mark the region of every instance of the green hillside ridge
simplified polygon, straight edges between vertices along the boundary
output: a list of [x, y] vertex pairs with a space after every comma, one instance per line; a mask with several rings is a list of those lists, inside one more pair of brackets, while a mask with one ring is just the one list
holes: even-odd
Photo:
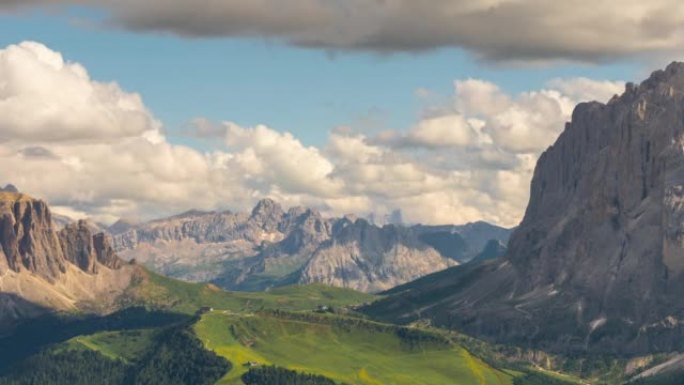
[[[87, 383], [98, 376], [80, 361], [87, 360], [95, 368], [112, 368], [107, 384], [143, 383], [158, 368], [172, 368], [176, 377], [160, 379], [165, 384], [184, 384], [181, 379], [191, 374], [200, 383], [213, 383], [219, 378], [218, 384], [238, 385], [243, 383], [241, 378], [250, 368], [244, 364], [270, 365], [304, 374], [322, 376], [339, 384], [360, 385], [444, 384], [457, 385], [533, 385], [546, 378], [549, 384], [569, 384], [555, 381], [544, 373], [529, 377], [527, 367], [514, 371], [499, 368], [511, 367], [499, 361], [479, 359], [487, 349], [485, 342], [476, 350], [449, 332], [421, 327], [407, 327], [368, 321], [356, 313], [356, 308], [382, 297], [321, 285], [291, 286], [260, 293], [226, 292], [211, 285], [186, 283], [144, 271], [121, 300], [121, 307], [143, 306], [102, 318], [75, 320], [73, 326], [66, 321], [50, 321], [66, 331], [53, 339], [45, 339], [44, 348], [10, 368], [8, 378], [0, 372], [0, 384], [22, 384], [22, 375], [33, 373], [34, 384], [53, 375], [74, 379], [74, 384]], [[29, 327], [26, 331], [27, 342], [35, 339]], [[126, 382], [139, 370], [145, 371], [132, 382]], [[14, 338], [12, 344], [21, 344], [22, 338]], [[195, 346], [190, 352], [183, 346]]]
[[261, 365], [275, 365], [302, 372], [321, 375], [341, 383], [365, 385], [396, 385], [420, 383], [438, 385], [512, 384], [513, 376], [509, 373], [492, 368], [440, 334], [332, 315], [280, 312], [238, 313], [214, 311], [204, 315], [194, 328], [197, 335], [209, 349], [233, 363], [234, 367], [219, 383], [228, 385], [241, 384], [240, 378], [249, 368], [250, 363]]
[[71, 339], [59, 346], [55, 351], [83, 351], [88, 350], [95, 351], [110, 359], [119, 360], [126, 362], [132, 362], [138, 359], [150, 349], [161, 332], [159, 329], [141, 329], [137, 330], [108, 331], [87, 335], [78, 336]]
[[193, 314], [202, 307], [211, 307], [224, 310], [238, 311], [253, 311], [263, 309], [306, 310], [315, 309], [319, 306], [337, 307], [341, 308], [370, 303], [381, 297], [349, 289], [333, 287], [320, 284], [300, 285], [288, 286], [264, 292], [229, 292], [210, 284], [188, 283], [163, 276], [144, 270], [127, 291], [121, 300], [123, 306], [142, 305], [189, 314]]

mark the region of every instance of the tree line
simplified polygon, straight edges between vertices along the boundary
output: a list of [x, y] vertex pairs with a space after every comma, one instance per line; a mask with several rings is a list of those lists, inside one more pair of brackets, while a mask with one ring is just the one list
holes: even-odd
[[326, 377], [314, 374], [302, 373], [274, 366], [264, 366], [266, 367], [251, 368], [242, 376], [242, 380], [245, 385], [337, 385], [336, 382]]
[[46, 350], [25, 360], [11, 368], [0, 379], [0, 385], [96, 385], [210, 385], [215, 383], [233, 367], [228, 361], [205, 349], [202, 344], [189, 329], [187, 325], [170, 327], [157, 337], [151, 349], [136, 362], [126, 363], [121, 360], [111, 359], [95, 351], [63, 350], [65, 351]]

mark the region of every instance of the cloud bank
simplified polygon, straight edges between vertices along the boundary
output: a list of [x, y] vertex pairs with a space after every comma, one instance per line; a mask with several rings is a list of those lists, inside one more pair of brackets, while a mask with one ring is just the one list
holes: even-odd
[[67, 213], [80, 213], [108, 223], [120, 217], [152, 218], [192, 209], [248, 209], [259, 199], [270, 196], [288, 205], [308, 205], [335, 216], [348, 213], [384, 215], [400, 208], [406, 221], [436, 224], [485, 220], [512, 227], [520, 220], [527, 202], [530, 179], [537, 156], [555, 140], [569, 118], [574, 104], [587, 96], [605, 101], [625, 87], [621, 82], [599, 82], [587, 79], [555, 79], [544, 89], [509, 95], [490, 82], [476, 79], [456, 80], [448, 105], [426, 111], [424, 117], [405, 130], [389, 130], [372, 137], [348, 127], [331, 130], [327, 144], [319, 147], [306, 146], [292, 134], [262, 125], [247, 128], [231, 121], [212, 122], [199, 118], [195, 120], [196, 135], [223, 143], [214, 150], [204, 152], [187, 146], [172, 144], [164, 135], [162, 127], [137, 94], [123, 90], [115, 83], [103, 83], [91, 79], [83, 66], [64, 60], [61, 54], [32, 41], [0, 49], [0, 170], [0, 183], [14, 183], [27, 192], [46, 199]]
[[390, 52], [413, 52], [448, 47], [464, 48], [487, 60], [540, 61], [561, 59], [592, 61], [610, 60], [626, 56], [647, 56], [680, 52], [684, 39], [684, 3], [677, 0], [623, 0], [618, 3], [612, 0], [571, 0], [559, 1], [537, 0], [294, 0], [206, 0], [199, 2], [180, 0], [92, 0], [10, 0], [0, 3], [0, 12], [34, 7], [76, 4], [99, 8], [106, 13], [104, 24], [136, 31], [168, 33], [188, 37], [247, 37], [274, 40], [297, 46], [335, 50]]

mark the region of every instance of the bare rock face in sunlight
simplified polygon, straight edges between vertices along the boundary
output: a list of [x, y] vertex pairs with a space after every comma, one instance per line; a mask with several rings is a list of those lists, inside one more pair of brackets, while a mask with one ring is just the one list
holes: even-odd
[[651, 323], [656, 324], [670, 316], [680, 320], [684, 302], [678, 298], [684, 283], [684, 224], [681, 204], [684, 191], [684, 64], [674, 63], [664, 71], [658, 71], [640, 85], [628, 84], [625, 93], [606, 104], [590, 103], [577, 106], [572, 121], [558, 140], [539, 160], [532, 186], [530, 203], [522, 224], [511, 240], [509, 259], [521, 277], [518, 292], [529, 292], [543, 288], [572, 293], [574, 313], [589, 331], [600, 334], [599, 320], [606, 319], [604, 327], [633, 329], [636, 324], [646, 336]]
[[121, 267], [122, 261], [115, 255], [109, 239], [105, 234], [101, 233], [93, 235], [87, 222], [83, 221], [79, 221], [68, 225], [59, 232], [59, 236], [65, 258], [86, 272], [94, 274], [98, 272], [98, 266], [104, 266], [113, 269], [117, 269]]
[[103, 234], [93, 235], [87, 223], [82, 221], [67, 226], [59, 232], [55, 230], [51, 213], [46, 203], [21, 193], [2, 191], [0, 195], [0, 263], [0, 328], [23, 316], [31, 316], [45, 311], [78, 309], [87, 303], [89, 307], [105, 308], [129, 285], [132, 272], [131, 268], [123, 265], [121, 260], [115, 255], [108, 238]]
[[251, 213], [213, 212], [192, 211], [177, 216], [132, 226], [121, 232], [112, 231], [115, 248], [122, 257], [136, 260], [163, 274], [190, 281], [211, 282], [228, 289], [239, 290], [261, 290], [282, 285], [300, 283], [321, 283], [367, 291], [381, 291], [462, 262], [478, 254], [490, 236], [506, 243], [510, 230], [482, 223], [459, 226], [418, 226], [406, 227], [399, 225], [376, 226], [363, 219], [337, 218], [325, 218], [318, 211], [303, 207], [295, 207], [286, 211], [272, 199], [259, 201]]
[[[625, 93], [606, 104], [595, 102], [578, 105], [564, 131], [553, 145], [540, 157], [534, 174], [529, 205], [520, 227], [512, 234], [506, 259], [457, 270], [443, 276], [428, 277], [405, 288], [397, 288], [395, 297], [369, 311], [379, 313], [384, 310], [405, 321], [418, 317], [427, 317], [436, 322], [497, 340], [537, 345], [561, 351], [591, 349], [621, 353], [682, 350], [682, 338], [673, 338], [684, 333], [684, 203], [684, 63], [673, 63], [663, 71], [657, 71], [640, 85], [628, 84]], [[431, 304], [401, 312], [399, 304], [417, 303], [419, 298], [429, 300]], [[470, 278], [468, 285], [462, 283], [466, 276]]]
[[441, 270], [459, 264], [455, 260], [446, 258], [430, 246], [420, 242], [417, 236], [411, 229], [390, 225], [380, 228], [362, 220], [350, 221], [346, 219], [335, 222], [330, 244], [317, 249], [304, 267], [300, 278], [301, 282], [319, 282], [334, 286], [351, 287], [359, 290], [375, 292], [388, 289], [432, 272]]
[[51, 215], [45, 202], [34, 200], [27, 195], [11, 192], [0, 192], [0, 240], [2, 244], [2, 255], [0, 255], [0, 263], [5, 262], [7, 268], [15, 272], [27, 270], [46, 279], [52, 279], [67, 270], [57, 234], [53, 231]]

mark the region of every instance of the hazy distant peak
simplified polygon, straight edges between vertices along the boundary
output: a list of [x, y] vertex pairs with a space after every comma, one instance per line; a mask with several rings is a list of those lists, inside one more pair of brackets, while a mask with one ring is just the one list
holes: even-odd
[[252, 217], [267, 215], [278, 214], [282, 215], [283, 211], [281, 206], [275, 200], [268, 198], [266, 198], [259, 201], [255, 206], [252, 211]]
[[3, 188], [0, 187], [0, 191], [2, 192], [15, 193], [19, 193], [19, 191], [17, 187], [16, 187], [12, 184], [8, 184]]
[[117, 235], [123, 233], [127, 231], [136, 225], [135, 221], [128, 219], [121, 218], [113, 224], [107, 228], [108, 232], [113, 235]]
[[172, 217], [175, 218], [179, 218], [192, 217], [215, 213], [212, 211], [206, 211], [194, 209], [189, 210], [181, 213], [174, 216]]

